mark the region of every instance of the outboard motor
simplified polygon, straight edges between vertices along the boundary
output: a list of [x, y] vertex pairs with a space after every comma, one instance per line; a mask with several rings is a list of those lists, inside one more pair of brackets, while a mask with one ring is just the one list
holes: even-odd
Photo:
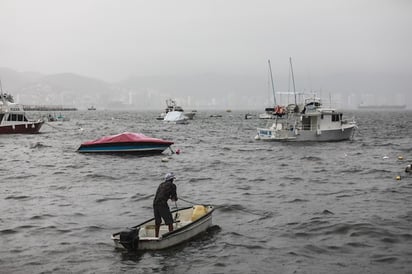
[[136, 250], [138, 249], [139, 237], [139, 229], [141, 228], [132, 228], [131, 230], [125, 231], [120, 232], [120, 243], [128, 250]]

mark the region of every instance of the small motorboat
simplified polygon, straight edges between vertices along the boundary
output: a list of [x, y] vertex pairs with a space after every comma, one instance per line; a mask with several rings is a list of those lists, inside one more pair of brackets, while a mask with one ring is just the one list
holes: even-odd
[[102, 138], [90, 141], [84, 143], [79, 147], [77, 151], [81, 153], [124, 153], [147, 154], [158, 154], [162, 153], [165, 149], [169, 148], [174, 142], [156, 138], [148, 137], [143, 134], [129, 132], [125, 132], [120, 134], [102, 137]]
[[212, 224], [212, 214], [214, 210], [214, 207], [209, 205], [197, 205], [189, 207], [183, 208], [172, 211], [172, 215], [174, 216], [174, 230], [169, 233], [168, 225], [163, 224], [160, 226], [159, 237], [155, 237], [155, 223], [154, 218], [133, 227], [125, 231], [118, 232], [111, 235], [111, 238], [114, 242], [116, 247], [123, 248], [130, 250], [158, 250], [168, 248], [179, 244], [189, 240], [198, 235], [206, 231]]

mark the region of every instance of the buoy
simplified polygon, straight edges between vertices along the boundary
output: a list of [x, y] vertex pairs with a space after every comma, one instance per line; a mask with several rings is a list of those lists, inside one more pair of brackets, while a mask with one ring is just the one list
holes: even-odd
[[163, 162], [167, 162], [170, 160], [166, 157], [165, 157], [160, 160]]
[[404, 159], [403, 156], [398, 156], [398, 160], [403, 160]]
[[178, 149], [174, 152], [178, 155], [180, 154], [180, 149]]
[[401, 180], [401, 176], [397, 175], [399, 176], [396, 176], [396, 180]]

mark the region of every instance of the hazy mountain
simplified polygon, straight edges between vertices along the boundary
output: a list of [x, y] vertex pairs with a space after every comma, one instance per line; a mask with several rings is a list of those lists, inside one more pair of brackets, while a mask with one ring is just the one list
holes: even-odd
[[[118, 82], [112, 83], [71, 73], [65, 73], [45, 75], [33, 72], [18, 72], [8, 68], [0, 68], [0, 76], [4, 91], [12, 94], [17, 102], [25, 104], [48, 105], [62, 105], [76, 107], [83, 110], [92, 105], [100, 109], [160, 110], [164, 108], [166, 98], [173, 98], [185, 109], [252, 109], [261, 110], [273, 104], [273, 95], [267, 75], [257, 76], [231, 74], [231, 75], [214, 74], [182, 75], [134, 76]], [[389, 95], [391, 103], [411, 105], [406, 94], [410, 93], [404, 87], [412, 86], [412, 81], [407, 75], [384, 75], [352, 72], [344, 74], [322, 76], [310, 75], [296, 77], [296, 91], [315, 92], [324, 99], [331, 99], [334, 105], [339, 108], [355, 108], [361, 102], [366, 103], [377, 104], [388, 101]], [[279, 77], [275, 75], [275, 92], [293, 90], [290, 79], [284, 75]], [[277, 95], [277, 100], [284, 104], [292, 103], [293, 96]]]
[[207, 74], [182, 76], [159, 76], [131, 77], [115, 83], [109, 83], [101, 80], [70, 73], [44, 75], [37, 73], [18, 72], [7, 68], [0, 68], [0, 74], [4, 90], [12, 94], [18, 102], [26, 104], [39, 104], [48, 105], [53, 104], [74, 106], [81, 109], [93, 105], [99, 108], [116, 109], [163, 109], [167, 98], [176, 99], [179, 104], [188, 109], [201, 108], [215, 108], [219, 109], [230, 108], [241, 108], [246, 105], [256, 104], [256, 106], [264, 105], [268, 97], [264, 78], [260, 79], [248, 76]]
[[0, 67], [0, 80], [2, 81], [3, 89], [10, 90], [18, 90], [39, 79], [44, 76], [42, 74], [34, 72], [18, 72], [14, 70], [8, 68]]

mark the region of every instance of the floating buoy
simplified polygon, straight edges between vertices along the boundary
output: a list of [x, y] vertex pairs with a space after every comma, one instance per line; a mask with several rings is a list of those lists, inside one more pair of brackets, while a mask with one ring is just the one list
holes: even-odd
[[399, 176], [396, 176], [396, 180], [401, 180], [401, 176], [397, 175]]
[[404, 159], [403, 156], [398, 156], [398, 160], [403, 160]]
[[160, 160], [163, 162], [167, 162], [170, 160], [166, 157], [165, 157]]
[[180, 154], [180, 149], [178, 149], [174, 152], [178, 155]]

